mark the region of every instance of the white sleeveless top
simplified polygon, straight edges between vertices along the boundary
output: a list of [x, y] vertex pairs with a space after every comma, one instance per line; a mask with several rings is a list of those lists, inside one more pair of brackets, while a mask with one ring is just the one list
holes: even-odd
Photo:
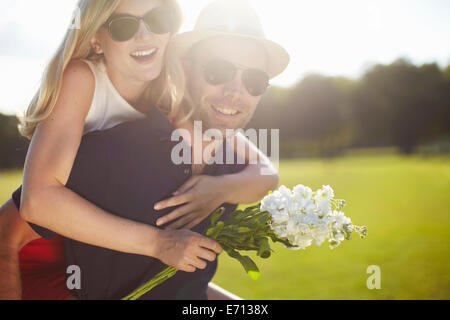
[[83, 59], [82, 61], [86, 62], [92, 71], [95, 77], [95, 91], [89, 113], [86, 118], [83, 133], [84, 134], [94, 131], [99, 131], [108, 129], [116, 126], [124, 122], [141, 119], [146, 117], [146, 115], [136, 110], [119, 94], [108, 76], [106, 70], [103, 60], [98, 60], [94, 61]]

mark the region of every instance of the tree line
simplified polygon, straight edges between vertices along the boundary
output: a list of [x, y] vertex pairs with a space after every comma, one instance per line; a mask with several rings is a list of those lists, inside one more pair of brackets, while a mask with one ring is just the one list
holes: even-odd
[[[309, 74], [295, 85], [289, 88], [271, 87], [264, 96], [253, 118], [248, 127], [259, 129], [280, 129], [280, 153], [282, 157], [319, 156], [324, 157], [336, 156], [350, 148], [363, 148], [393, 146], [405, 154], [415, 153], [418, 146], [434, 144], [446, 152], [450, 143], [450, 65], [442, 70], [435, 62], [417, 66], [406, 59], [401, 58], [388, 65], [378, 64], [370, 68], [359, 79], [351, 79], [343, 77], [332, 77], [319, 74]], [[19, 168], [23, 166], [28, 144], [27, 140], [19, 136], [17, 129], [17, 119], [13, 116], [0, 115], [0, 169]]]
[[393, 146], [406, 155], [414, 153], [419, 145], [436, 144], [448, 149], [450, 138], [450, 65], [441, 70], [436, 63], [424, 64], [418, 67], [402, 57], [387, 66], [379, 64], [369, 68], [359, 79], [350, 79], [342, 77], [331, 77], [318, 74], [311, 74], [305, 77], [292, 88], [272, 88], [263, 99], [249, 126], [253, 128], [280, 128], [281, 152], [283, 156], [331, 156], [338, 155], [349, 148], [363, 148]]
[[7, 116], [0, 114], [0, 170], [2, 169], [23, 168], [24, 162], [28, 146], [28, 140], [20, 136], [17, 128], [18, 122], [17, 118], [14, 116]]

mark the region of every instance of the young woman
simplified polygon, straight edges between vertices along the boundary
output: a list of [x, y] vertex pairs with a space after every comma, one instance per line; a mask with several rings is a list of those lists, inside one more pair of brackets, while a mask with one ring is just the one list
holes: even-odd
[[[16, 207], [9, 201], [0, 210], [0, 235], [9, 252], [23, 249], [20, 255], [25, 298], [67, 298], [70, 294], [65, 288], [65, 271], [61, 237], [50, 241], [39, 239], [25, 246], [29, 238], [23, 236], [28, 225], [19, 219], [16, 206], [20, 207], [20, 215], [26, 220], [78, 241], [122, 252], [152, 256], [183, 271], [192, 272], [204, 265], [201, 259], [214, 260], [220, 248], [212, 241], [203, 249], [176, 245], [192, 235], [189, 231], [169, 230], [162, 231], [154, 227], [117, 217], [95, 206], [65, 187], [82, 137], [88, 132], [110, 128], [122, 122], [143, 118], [152, 107], [162, 108], [169, 118], [176, 115], [183, 97], [184, 85], [182, 70], [179, 63], [166, 50], [172, 35], [177, 32], [181, 24], [181, 12], [177, 0], [80, 0], [78, 5], [81, 21], [80, 29], [68, 31], [62, 44], [50, 62], [42, 79], [41, 86], [21, 122], [20, 132], [31, 140], [25, 165], [23, 189], [15, 192]], [[207, 180], [196, 178], [184, 185], [178, 193], [195, 190], [196, 195], [183, 211], [183, 224], [175, 227], [192, 228], [222, 203], [230, 193], [239, 194], [242, 202], [257, 201], [278, 183], [278, 175], [260, 176], [260, 165], [251, 165], [226, 183], [209, 185]], [[159, 244], [170, 241], [174, 243], [172, 250], [158, 250]], [[42, 278], [38, 276], [50, 272], [50, 276]]]

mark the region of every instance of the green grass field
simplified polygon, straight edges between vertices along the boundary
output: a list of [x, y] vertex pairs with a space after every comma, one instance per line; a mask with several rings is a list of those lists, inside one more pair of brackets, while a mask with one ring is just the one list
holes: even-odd
[[[356, 236], [350, 242], [345, 242], [337, 249], [331, 251], [325, 243], [320, 247], [311, 247], [306, 250], [291, 251], [279, 246], [274, 247], [275, 252], [269, 260], [255, 258], [261, 271], [261, 277], [257, 282], [249, 278], [238, 263], [222, 255], [214, 282], [246, 299], [450, 299], [450, 159], [436, 158], [426, 160], [417, 157], [407, 158], [396, 156], [383, 155], [379, 156], [352, 156], [330, 161], [312, 160], [282, 161], [280, 165], [281, 183], [289, 187], [301, 183], [316, 189], [327, 183], [334, 188], [336, 198], [347, 199], [347, 206], [344, 210], [356, 225], [367, 225], [369, 237], [363, 240]], [[369, 265], [378, 265], [381, 269], [381, 290], [368, 290], [366, 283], [369, 276], [366, 272]]]
[[[330, 250], [325, 244], [321, 247], [311, 247], [306, 250], [290, 251], [280, 246], [274, 246], [274, 253], [269, 260], [255, 259], [261, 271], [261, 278], [256, 281], [250, 279], [239, 264], [225, 255], [221, 255], [217, 274], [214, 279], [215, 283], [246, 299], [450, 299], [450, 218], [450, 158], [438, 158], [402, 157], [394, 155], [354, 155], [332, 160], [296, 160], [282, 161], [280, 165], [281, 183], [289, 187], [301, 183], [316, 189], [327, 183], [334, 188], [336, 197], [347, 200], [345, 211], [355, 224], [368, 226], [369, 237], [363, 240], [355, 236], [353, 240], [342, 244], [338, 249]], [[21, 177], [18, 171], [0, 174], [0, 201], [6, 200], [14, 188], [20, 183]], [[381, 290], [369, 290], [365, 283], [370, 275], [365, 272], [370, 264], [381, 267]]]

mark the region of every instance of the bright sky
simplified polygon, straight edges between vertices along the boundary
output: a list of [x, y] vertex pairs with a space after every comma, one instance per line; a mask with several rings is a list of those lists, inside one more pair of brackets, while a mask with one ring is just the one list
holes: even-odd
[[[290, 53], [292, 58], [290, 66], [285, 73], [272, 81], [274, 85], [288, 86], [300, 79], [308, 72], [320, 72], [324, 74], [357, 77], [370, 65], [377, 62], [389, 63], [401, 56], [407, 57], [416, 63], [437, 61], [442, 67], [450, 63], [450, 0], [275, 0], [251, 0], [260, 17], [268, 37], [284, 46]], [[0, 112], [13, 114], [24, 109], [36, 90], [45, 64], [59, 44], [69, 23], [76, 0], [0, 0]], [[212, 0], [180, 0], [185, 13], [185, 23], [183, 30], [191, 30], [199, 11]]]

